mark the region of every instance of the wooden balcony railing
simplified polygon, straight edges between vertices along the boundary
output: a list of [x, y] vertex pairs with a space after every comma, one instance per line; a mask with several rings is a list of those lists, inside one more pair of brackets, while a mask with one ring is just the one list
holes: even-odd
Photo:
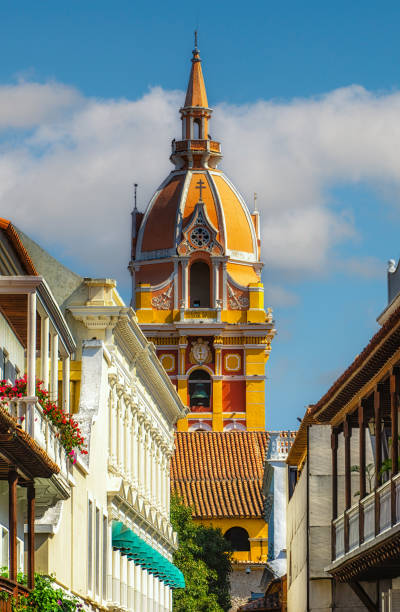
[[22, 595], [28, 596], [30, 592], [27, 587], [22, 585], [3, 577], [0, 577], [0, 612], [12, 612], [12, 598]]
[[209, 151], [215, 153], [221, 153], [221, 147], [220, 143], [216, 141], [208, 140], [190, 139], [192, 140], [175, 141], [172, 146], [173, 148], [173, 152], [183, 152], [191, 150], [196, 151]]
[[397, 474], [371, 493], [355, 504], [332, 522], [333, 548], [333, 562], [357, 548], [362, 544], [369, 542], [379, 535], [386, 532], [390, 535], [390, 530], [400, 522], [400, 474]]

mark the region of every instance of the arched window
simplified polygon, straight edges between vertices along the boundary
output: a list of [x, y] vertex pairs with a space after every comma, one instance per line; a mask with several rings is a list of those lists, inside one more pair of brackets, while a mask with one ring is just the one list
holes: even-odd
[[225, 539], [229, 542], [233, 551], [250, 551], [250, 545], [248, 532], [244, 528], [238, 527], [233, 527], [228, 530], [224, 535]]
[[193, 120], [195, 121], [194, 122], [193, 126], [194, 130], [194, 139], [200, 139], [202, 138], [201, 119], [197, 118]]
[[210, 308], [210, 270], [208, 265], [203, 262], [194, 262], [190, 268], [190, 308]]
[[189, 427], [188, 431], [191, 432], [207, 432], [212, 431], [212, 427], [207, 423], [205, 423], [200, 421], [198, 422], [193, 424]]
[[246, 431], [246, 426], [241, 423], [236, 422], [238, 421], [234, 421], [230, 423], [229, 423], [225, 426], [224, 427], [224, 431]]
[[189, 376], [189, 388], [190, 408], [203, 408], [208, 410], [210, 408], [211, 396], [211, 376], [204, 370], [199, 369], [193, 371]]

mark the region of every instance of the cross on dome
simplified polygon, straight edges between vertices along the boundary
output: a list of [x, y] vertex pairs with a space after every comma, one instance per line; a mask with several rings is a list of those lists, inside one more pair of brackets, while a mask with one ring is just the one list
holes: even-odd
[[202, 191], [205, 187], [205, 182], [200, 178], [196, 185], [196, 189], [200, 190], [199, 191], [199, 201], [202, 202]]

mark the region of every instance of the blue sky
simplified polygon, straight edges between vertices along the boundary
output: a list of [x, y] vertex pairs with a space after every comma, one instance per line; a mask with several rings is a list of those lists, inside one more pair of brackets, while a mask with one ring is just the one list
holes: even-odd
[[1, 2], [0, 9], [0, 199], [3, 216], [8, 216], [54, 254], [83, 275], [116, 276], [125, 299], [129, 299], [127, 219], [130, 207], [130, 182], [139, 181], [141, 208], [169, 170], [169, 141], [179, 133], [177, 111], [187, 82], [194, 27], [198, 27], [209, 101], [216, 110], [210, 133], [222, 140], [225, 159], [222, 166], [250, 202], [253, 190], [258, 192], [264, 230], [265, 286], [275, 314], [277, 331], [268, 368], [267, 427], [271, 429], [295, 427], [307, 404], [316, 402], [377, 330], [376, 318], [386, 304], [386, 260], [400, 256], [400, 169], [397, 152], [400, 137], [399, 2], [360, 2], [220, 2], [201, 9], [190, 3], [174, 7], [169, 2]]

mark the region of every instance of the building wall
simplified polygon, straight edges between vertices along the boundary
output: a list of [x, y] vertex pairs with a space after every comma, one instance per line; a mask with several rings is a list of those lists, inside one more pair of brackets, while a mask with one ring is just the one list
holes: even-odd
[[[88, 455], [79, 457], [72, 469], [72, 496], [46, 513], [37, 526], [38, 535], [36, 539], [38, 570], [54, 574], [58, 583], [85, 600], [85, 609], [94, 610], [108, 608], [150, 612], [171, 610], [172, 593], [169, 587], [112, 548], [112, 522], [118, 520], [170, 561], [177, 542], [169, 520], [169, 464], [173, 446], [174, 424], [182, 408], [177, 397], [172, 399], [172, 389], [158, 384], [157, 358], [132, 318], [131, 332], [126, 331], [124, 312], [122, 328], [118, 328], [114, 302], [109, 313], [106, 305], [96, 327], [90, 311], [88, 296], [81, 295], [82, 302], [89, 307], [70, 306], [70, 324], [75, 328], [80, 346], [76, 356], [81, 357], [81, 366], [70, 370], [81, 374], [79, 408], [76, 415], [88, 445]], [[108, 318], [113, 320], [112, 334], [103, 323]], [[160, 387], [162, 397], [156, 394]]]
[[250, 551], [237, 551], [233, 553], [233, 561], [260, 563], [258, 562], [266, 561], [268, 552], [268, 526], [263, 519], [246, 519], [226, 518], [218, 519], [208, 519], [196, 520], [201, 524], [220, 529], [223, 535], [232, 527], [242, 527], [248, 532], [250, 541]]
[[307, 498], [307, 471], [308, 467], [306, 461], [292, 496], [288, 503], [287, 510], [287, 586], [288, 590], [287, 599], [288, 612], [305, 612], [307, 609]]

